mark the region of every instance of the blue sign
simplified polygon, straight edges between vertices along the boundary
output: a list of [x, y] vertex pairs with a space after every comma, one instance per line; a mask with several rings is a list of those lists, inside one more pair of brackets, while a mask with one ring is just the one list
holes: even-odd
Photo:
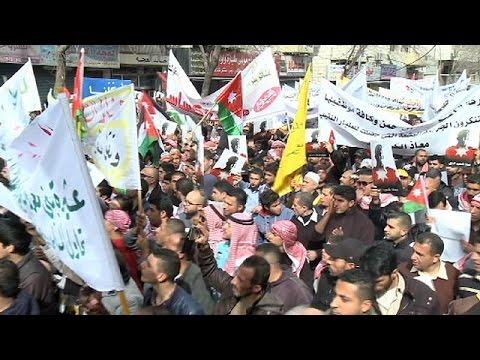
[[85, 77], [83, 81], [83, 95], [82, 93], [83, 98], [104, 93], [123, 86], [131, 84], [133, 82], [130, 80], [108, 79], [102, 78], [89, 78]]

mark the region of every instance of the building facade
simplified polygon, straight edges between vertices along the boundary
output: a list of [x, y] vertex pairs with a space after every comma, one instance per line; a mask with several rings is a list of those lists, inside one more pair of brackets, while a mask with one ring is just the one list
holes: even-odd
[[[198, 46], [182, 45], [72, 45], [67, 53], [66, 87], [72, 90], [80, 48], [85, 47], [85, 77], [131, 80], [136, 88], [140, 88], [165, 91], [169, 49], [172, 48], [177, 59], [200, 93], [205, 74], [202, 56]], [[451, 68], [454, 50], [453, 45], [368, 45], [363, 50], [353, 68], [353, 74], [362, 66], [367, 67], [367, 80], [372, 87], [388, 87], [390, 77], [395, 76], [419, 79], [436, 75], [438, 70], [444, 83], [453, 81], [447, 73]], [[318, 82], [322, 77], [332, 81], [338, 80], [351, 53], [354, 45], [275, 45], [272, 46], [280, 82], [293, 86], [296, 81], [304, 77], [308, 65], [312, 62], [313, 76], [312, 82]], [[56, 45], [0, 45], [0, 85], [12, 75], [30, 58], [32, 62], [42, 103], [46, 100], [49, 89], [54, 87], [56, 66]], [[267, 46], [237, 45], [223, 45], [219, 63], [213, 74], [210, 92], [214, 92], [230, 81], [238, 71], [242, 70]]]

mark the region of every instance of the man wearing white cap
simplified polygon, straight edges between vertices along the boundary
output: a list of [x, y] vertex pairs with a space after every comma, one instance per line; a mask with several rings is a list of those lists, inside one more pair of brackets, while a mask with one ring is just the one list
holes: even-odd
[[314, 196], [314, 201], [313, 205], [316, 206], [320, 201], [321, 196], [317, 190], [319, 186], [320, 182], [320, 176], [317, 174], [313, 172], [308, 172], [308, 173], [304, 175], [303, 184], [302, 182], [301, 191], [302, 191], [310, 193]]

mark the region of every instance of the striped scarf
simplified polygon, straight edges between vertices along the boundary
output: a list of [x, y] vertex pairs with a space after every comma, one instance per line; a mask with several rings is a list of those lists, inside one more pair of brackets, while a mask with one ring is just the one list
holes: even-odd
[[300, 273], [307, 259], [307, 251], [303, 245], [297, 240], [297, 228], [295, 224], [289, 220], [280, 220], [282, 221], [275, 222], [272, 227], [272, 233], [273, 233], [281, 237], [283, 241], [283, 248], [285, 252], [292, 262], [292, 271], [298, 278], [300, 275]]
[[217, 254], [217, 248], [219, 243], [223, 241], [223, 231], [222, 227], [225, 220], [225, 218], [220, 210], [216, 207], [211, 204], [209, 206], [202, 208], [207, 222], [207, 226], [209, 231], [209, 244], [215, 255]]
[[256, 224], [255, 224], [251, 215], [243, 213], [237, 213], [230, 215], [229, 219], [232, 229], [231, 228], [230, 251], [226, 266], [224, 270], [230, 275], [233, 276], [235, 271], [242, 263], [246, 258], [252, 255], [255, 255], [255, 250], [258, 234], [258, 230]]

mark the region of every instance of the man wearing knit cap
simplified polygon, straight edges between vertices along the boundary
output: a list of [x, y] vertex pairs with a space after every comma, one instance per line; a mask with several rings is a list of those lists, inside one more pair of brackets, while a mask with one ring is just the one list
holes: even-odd
[[148, 190], [145, 196], [145, 200], [147, 200], [151, 197], [153, 198], [161, 195], [161, 188], [159, 184], [159, 176], [158, 169], [152, 166], [145, 166], [141, 171], [141, 176], [148, 184]]
[[319, 183], [320, 183], [320, 176], [317, 174], [313, 172], [307, 172], [309, 173], [305, 174], [304, 179], [302, 186], [302, 191], [304, 191], [311, 192], [317, 188]]
[[362, 167], [361, 164], [363, 160], [370, 157], [367, 150], [363, 149], [359, 149], [355, 151], [354, 156], [354, 163], [352, 166], [352, 170], [355, 172]]
[[402, 187], [402, 189], [401, 194], [405, 196], [409, 194], [408, 193], [413, 186], [412, 179], [410, 175], [405, 169], [401, 168], [402, 169], [397, 169], [397, 174], [400, 180]]

